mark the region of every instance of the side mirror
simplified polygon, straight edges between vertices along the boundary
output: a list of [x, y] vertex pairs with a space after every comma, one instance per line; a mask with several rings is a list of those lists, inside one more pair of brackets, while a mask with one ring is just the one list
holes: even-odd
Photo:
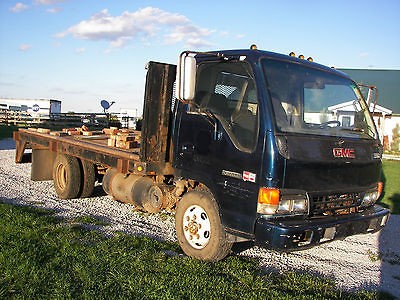
[[177, 88], [177, 97], [180, 101], [187, 102], [193, 100], [195, 95], [196, 71], [196, 61], [195, 56], [194, 58], [195, 53], [186, 51], [181, 54], [179, 58], [177, 70], [177, 76], [176, 80]]

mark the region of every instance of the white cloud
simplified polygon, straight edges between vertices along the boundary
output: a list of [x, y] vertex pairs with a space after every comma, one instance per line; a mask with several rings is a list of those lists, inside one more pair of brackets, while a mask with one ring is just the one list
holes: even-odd
[[161, 36], [165, 38], [165, 43], [173, 43], [184, 42], [188, 45], [206, 46], [210, 44], [205, 40], [213, 31], [198, 27], [193, 25], [188, 18], [182, 15], [165, 11], [158, 8], [148, 7], [132, 12], [126, 11], [118, 16], [111, 16], [106, 8], [90, 18], [70, 27], [63, 32], [61, 32], [55, 35], [60, 38], [70, 35], [77, 39], [96, 40], [104, 40], [109, 41], [112, 48], [119, 48], [125, 46], [127, 42], [135, 38], [141, 37], [146, 39], [150, 37], [156, 39]]
[[66, 1], [64, 0], [36, 0], [34, 1], [36, 4], [45, 5], [52, 5], [58, 3]]
[[83, 47], [79, 48], [77, 48], [75, 49], [75, 53], [80, 54], [85, 52], [87, 50]]
[[110, 44], [111, 47], [114, 48], [122, 48], [130, 39], [131, 41], [131, 37], [122, 36], [122, 37], [116, 39], [111, 41]]
[[213, 32], [207, 29], [200, 28], [190, 24], [183, 24], [185, 25], [180, 25], [173, 28], [171, 33], [165, 35], [165, 41], [169, 44], [173, 44], [179, 42], [184, 41], [186, 46], [191, 47], [195, 47], [210, 46], [210, 43], [205, 40], [206, 37], [210, 35]]
[[46, 9], [46, 12], [54, 14], [59, 13], [61, 10], [62, 12], [62, 9], [58, 7], [52, 7], [54, 8], [50, 8]]
[[27, 44], [21, 44], [18, 49], [21, 51], [25, 52], [31, 49], [31, 45]]
[[11, 11], [15, 13], [16, 13], [20, 12], [29, 8], [29, 6], [20, 2], [19, 2], [14, 5], [16, 6], [11, 7], [10, 10]]

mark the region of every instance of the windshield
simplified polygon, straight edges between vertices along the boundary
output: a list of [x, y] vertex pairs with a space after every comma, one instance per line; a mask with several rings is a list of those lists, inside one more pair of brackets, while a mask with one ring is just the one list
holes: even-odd
[[375, 126], [360, 92], [354, 82], [346, 78], [327, 72], [291, 62], [268, 59], [263, 59], [262, 64], [266, 77], [268, 90], [273, 106], [277, 129], [283, 132], [289, 132], [344, 137], [373, 138], [377, 137]]

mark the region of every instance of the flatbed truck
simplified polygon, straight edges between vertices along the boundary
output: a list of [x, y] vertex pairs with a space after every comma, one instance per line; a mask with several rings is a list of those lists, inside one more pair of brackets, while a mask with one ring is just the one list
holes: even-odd
[[[31, 180], [53, 180], [57, 196], [65, 199], [91, 196], [96, 181], [101, 182], [105, 192], [117, 200], [135, 205], [140, 210], [156, 213], [163, 209], [175, 210], [175, 223], [178, 242], [186, 255], [202, 260], [219, 261], [229, 254], [234, 243], [249, 241], [263, 247], [285, 251], [298, 250], [355, 234], [377, 232], [386, 225], [390, 211], [376, 204], [382, 192], [381, 171], [382, 146], [366, 102], [356, 84], [344, 73], [302, 58], [252, 49], [203, 52], [185, 51], [180, 55], [178, 65], [150, 62], [147, 68], [142, 127], [139, 143], [124, 149], [109, 144], [110, 134], [98, 133], [89, 136], [53, 134], [29, 129], [21, 129], [13, 135], [16, 142], [16, 163], [24, 162], [26, 147], [32, 148]], [[354, 110], [340, 114], [332, 109], [336, 104], [352, 101]]]

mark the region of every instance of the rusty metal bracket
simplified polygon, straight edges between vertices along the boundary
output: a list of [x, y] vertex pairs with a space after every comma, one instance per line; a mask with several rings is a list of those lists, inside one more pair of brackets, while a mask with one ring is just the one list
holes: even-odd
[[49, 150], [53, 152], [57, 152], [58, 143], [55, 141], [50, 141], [49, 144]]
[[22, 163], [23, 159], [23, 157], [27, 142], [24, 140], [20, 140], [20, 136], [18, 131], [17, 131], [13, 133], [13, 137], [16, 142], [16, 149], [15, 162], [18, 163]]
[[125, 174], [128, 173], [129, 167], [129, 160], [119, 158], [117, 161], [117, 170], [120, 172]]

